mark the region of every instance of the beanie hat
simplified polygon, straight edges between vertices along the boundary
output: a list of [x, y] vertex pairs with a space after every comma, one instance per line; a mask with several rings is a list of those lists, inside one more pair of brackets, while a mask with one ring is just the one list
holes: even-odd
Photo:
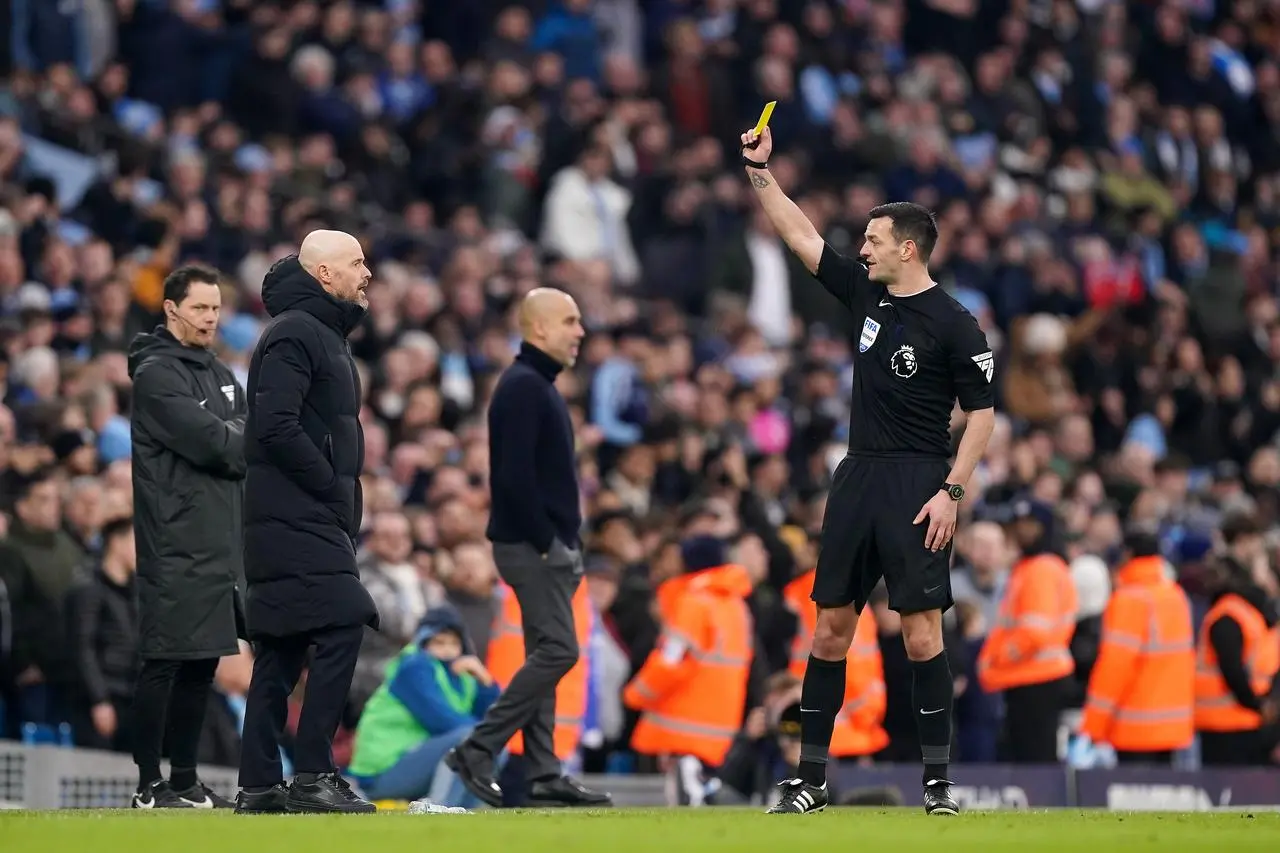
[[697, 536], [684, 541], [681, 546], [681, 552], [686, 572], [694, 572], [724, 565], [727, 560], [725, 543], [718, 538], [711, 536]]

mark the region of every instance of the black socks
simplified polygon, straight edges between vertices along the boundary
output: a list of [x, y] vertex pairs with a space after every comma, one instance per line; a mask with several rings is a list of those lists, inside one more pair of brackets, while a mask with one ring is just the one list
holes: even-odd
[[173, 767], [170, 774], [170, 786], [176, 791], [182, 792], [188, 790], [197, 784], [197, 772], [195, 768], [182, 769]]
[[952, 718], [954, 687], [947, 657], [944, 651], [928, 661], [911, 661], [913, 677], [912, 693], [924, 766], [924, 781], [947, 778], [952, 732]]
[[799, 776], [807, 784], [822, 787], [826, 782], [828, 752], [836, 717], [843, 705], [846, 682], [846, 660], [828, 661], [810, 655], [804, 677], [800, 704], [801, 716], [801, 750]]

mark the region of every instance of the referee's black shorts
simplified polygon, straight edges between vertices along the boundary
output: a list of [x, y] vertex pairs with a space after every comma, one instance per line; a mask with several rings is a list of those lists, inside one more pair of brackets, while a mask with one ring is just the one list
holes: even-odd
[[934, 554], [924, 546], [929, 521], [912, 524], [923, 505], [938, 493], [950, 469], [946, 460], [918, 457], [847, 455], [837, 466], [824, 517], [812, 599], [820, 606], [837, 607], [853, 603], [860, 612], [882, 576], [886, 583], [890, 609], [903, 613], [950, 609], [953, 603], [950, 579], [951, 543]]

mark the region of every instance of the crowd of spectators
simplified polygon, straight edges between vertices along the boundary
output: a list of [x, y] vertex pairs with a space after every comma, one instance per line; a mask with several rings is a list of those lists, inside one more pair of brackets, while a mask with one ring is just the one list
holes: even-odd
[[[691, 524], [747, 538], [766, 578], [751, 599], [770, 670], [785, 669], [795, 618], [781, 605], [781, 587], [810, 565], [831, 472], [845, 450], [852, 330], [858, 325], [799, 267], [756, 208], [733, 146], [765, 101], [775, 100], [773, 173], [837, 250], [856, 254], [868, 208], [887, 200], [915, 200], [936, 210], [941, 235], [930, 270], [979, 319], [997, 355], [998, 427], [964, 503], [955, 572], [958, 689], [975, 690], [963, 659], [991, 623], [1014, 551], [1002, 526], [1023, 498], [1047, 513], [1079, 587], [1082, 619], [1101, 613], [1127, 522], [1158, 523], [1165, 555], [1194, 592], [1225, 512], [1251, 512], [1268, 532], [1280, 529], [1280, 267], [1280, 9], [1258, 0], [568, 0], [553, 2], [374, 0], [8, 0], [13, 43], [0, 84], [0, 470], [0, 673], [13, 737], [21, 720], [70, 721], [78, 743], [119, 747], [135, 667], [127, 525], [131, 504], [125, 347], [157, 321], [162, 277], [183, 260], [211, 263], [226, 273], [218, 352], [242, 381], [262, 317], [258, 291], [265, 271], [316, 226], [359, 234], [374, 270], [367, 321], [351, 338], [366, 388], [363, 571], [383, 618], [362, 659], [351, 704], [356, 711], [429, 607], [453, 603], [482, 654], [495, 614], [496, 571], [486, 542], [486, 399], [513, 352], [515, 298], [542, 283], [575, 295], [589, 331], [578, 367], [559, 379], [577, 426], [590, 595], [608, 630], [595, 762], [627, 745], [617, 690], [655, 644], [654, 586], [681, 569], [679, 542]], [[209, 756], [231, 755], [251, 656], [223, 660]], [[891, 737], [915, 740], [904, 651], [881, 611]], [[999, 705], [960, 697], [959, 728], [979, 757]]]

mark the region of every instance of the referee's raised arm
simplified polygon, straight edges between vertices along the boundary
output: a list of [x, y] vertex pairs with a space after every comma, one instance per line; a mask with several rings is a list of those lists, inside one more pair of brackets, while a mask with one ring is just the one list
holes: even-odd
[[766, 166], [772, 151], [771, 130], [767, 127], [759, 135], [752, 128], [741, 135], [743, 165], [765, 213], [775, 230], [790, 249], [833, 296], [852, 310], [855, 285], [859, 277], [866, 277], [857, 262], [843, 256], [826, 245], [825, 240], [801, 209], [782, 190]]

